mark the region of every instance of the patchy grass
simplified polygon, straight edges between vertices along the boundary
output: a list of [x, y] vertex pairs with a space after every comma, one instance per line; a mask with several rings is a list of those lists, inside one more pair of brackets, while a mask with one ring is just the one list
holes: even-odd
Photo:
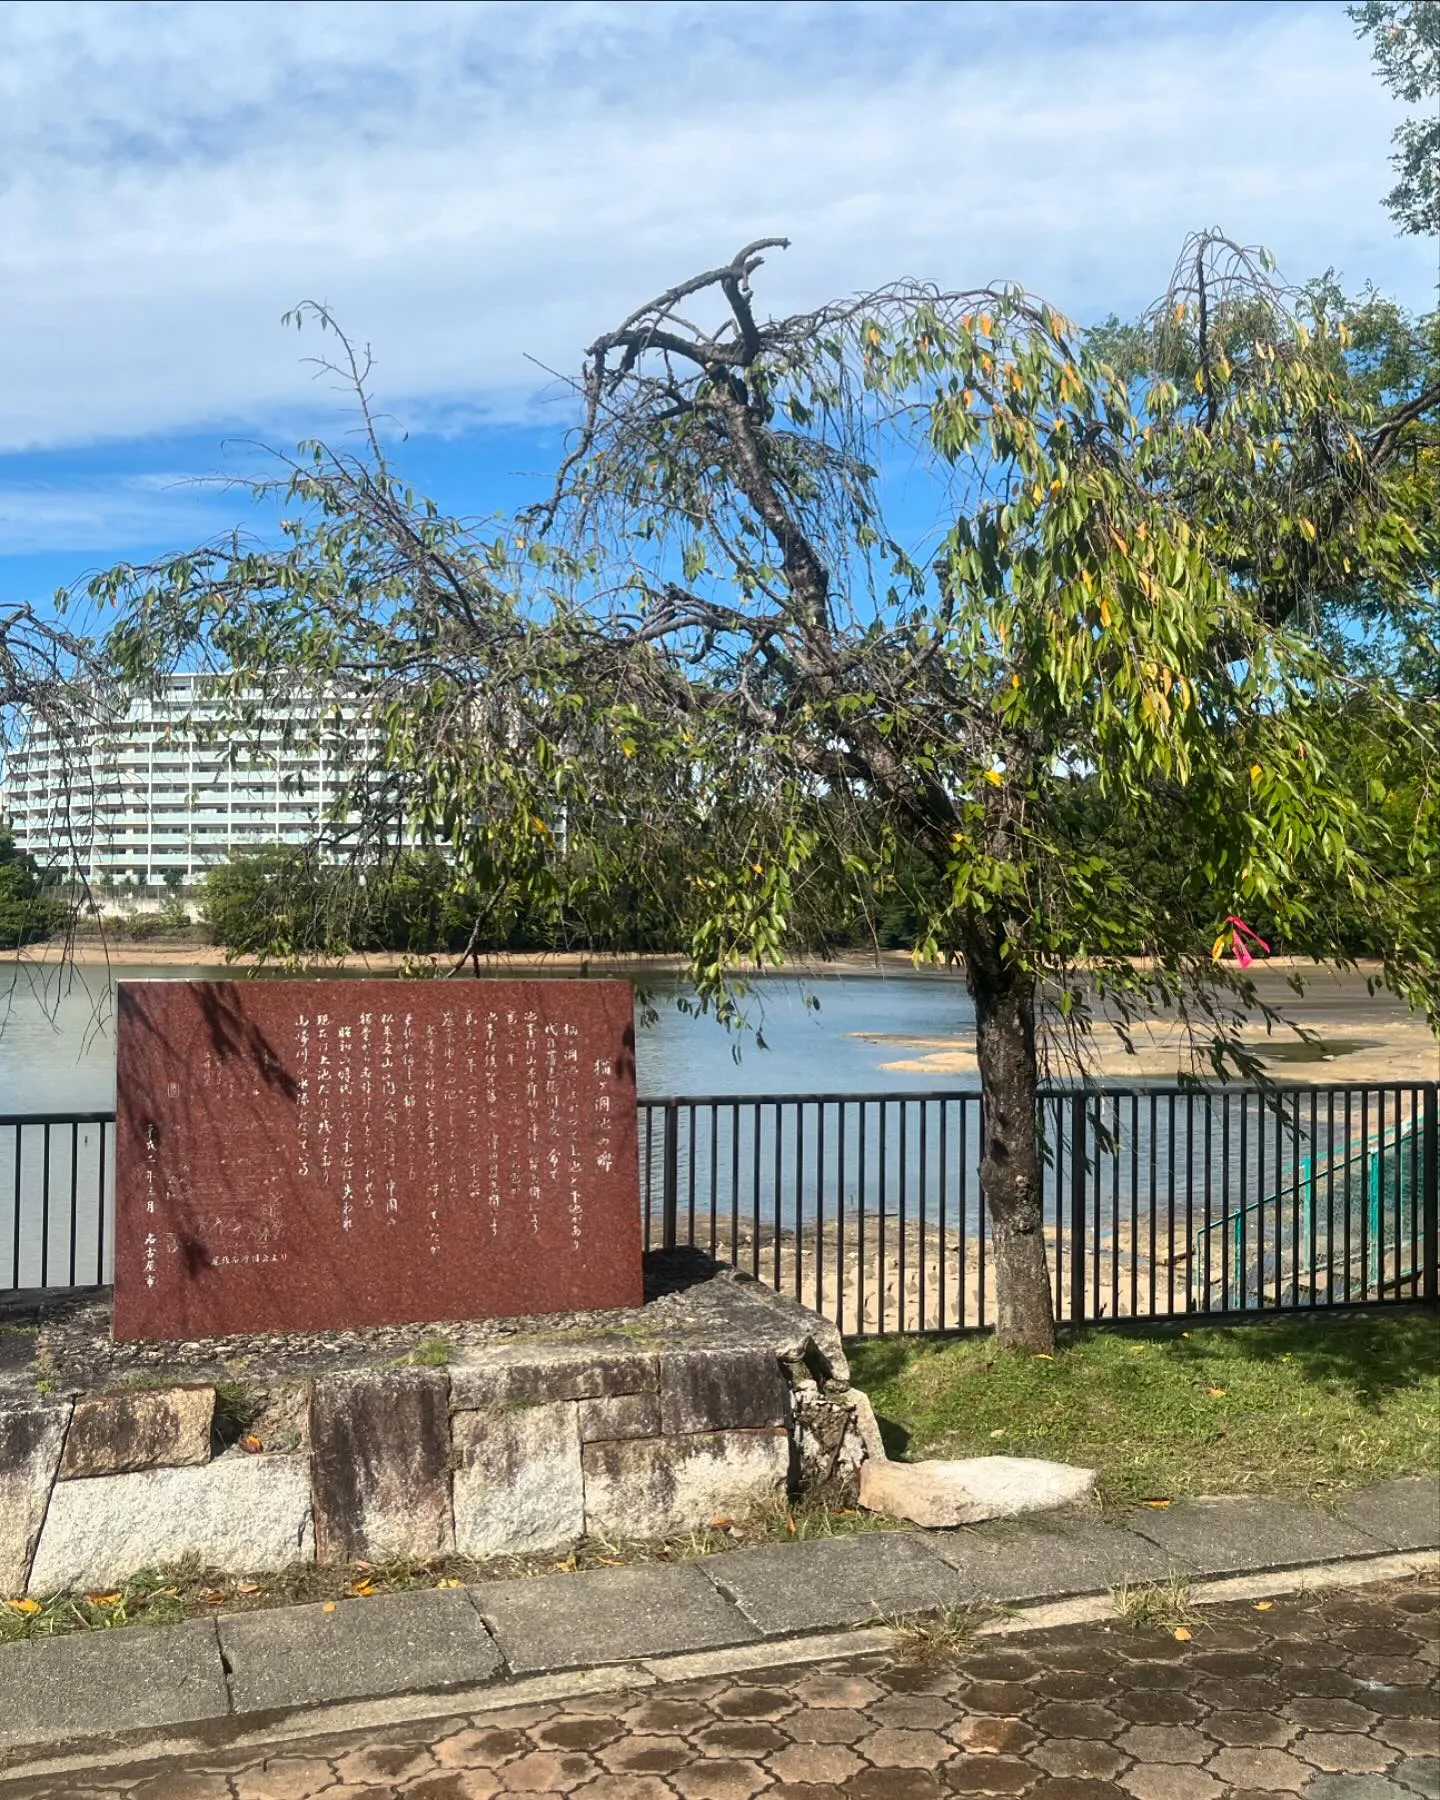
[[903, 1615], [896, 1617], [882, 1617], [882, 1622], [897, 1632], [897, 1653], [906, 1660], [922, 1664], [942, 1663], [950, 1660], [972, 1647], [979, 1626], [989, 1614], [986, 1609], [957, 1605], [929, 1615]]
[[1111, 1504], [1206, 1493], [1289, 1493], [1321, 1499], [1340, 1490], [1440, 1467], [1440, 1332], [1434, 1311], [1414, 1310], [1217, 1325], [1116, 1328], [1071, 1334], [1051, 1359], [997, 1350], [990, 1338], [942, 1342], [899, 1338], [861, 1342], [850, 1351], [853, 1377], [872, 1399], [893, 1457], [957, 1457], [1001, 1453], [1048, 1458], [1097, 1468], [1102, 1499]]
[[587, 1539], [566, 1556], [542, 1555], [481, 1560], [452, 1555], [427, 1560], [359, 1561], [343, 1565], [296, 1564], [283, 1571], [239, 1576], [188, 1560], [172, 1567], [141, 1572], [112, 1589], [30, 1598], [0, 1598], [0, 1642], [141, 1624], [168, 1624], [182, 1619], [308, 1603], [335, 1603], [412, 1589], [457, 1587], [488, 1579], [536, 1577], [646, 1562], [676, 1562], [750, 1546], [898, 1527], [894, 1521], [810, 1497], [792, 1503], [781, 1500], [741, 1518], [716, 1517], [707, 1528], [664, 1540]]
[[1183, 1633], [1187, 1635], [1197, 1616], [1191, 1597], [1189, 1584], [1183, 1577], [1175, 1576], [1166, 1582], [1136, 1585], [1123, 1584], [1113, 1591], [1113, 1600], [1118, 1617], [1138, 1629], [1162, 1630], [1171, 1634]]

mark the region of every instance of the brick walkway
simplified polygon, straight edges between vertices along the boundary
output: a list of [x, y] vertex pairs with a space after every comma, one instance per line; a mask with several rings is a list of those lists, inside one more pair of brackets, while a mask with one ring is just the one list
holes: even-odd
[[1025, 1795], [1031, 1800], [1258, 1800], [1294, 1794], [1309, 1800], [1412, 1800], [1440, 1796], [1440, 1586], [1430, 1582], [1208, 1609], [1193, 1621], [1189, 1641], [1116, 1623], [1083, 1625], [1017, 1639], [979, 1640], [940, 1661], [876, 1656], [564, 1701], [237, 1753], [5, 1784], [5, 1800], [455, 1800], [517, 1794], [540, 1800], [876, 1800], [943, 1800], [946, 1795]]

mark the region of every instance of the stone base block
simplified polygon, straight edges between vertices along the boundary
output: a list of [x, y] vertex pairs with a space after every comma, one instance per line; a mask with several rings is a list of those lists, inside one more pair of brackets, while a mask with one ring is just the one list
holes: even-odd
[[586, 1532], [611, 1539], [661, 1537], [703, 1526], [718, 1514], [734, 1516], [786, 1493], [790, 1463], [790, 1442], [784, 1428], [723, 1431], [585, 1445], [583, 1452]]
[[61, 1480], [93, 1478], [161, 1467], [199, 1465], [210, 1461], [215, 1389], [196, 1386], [156, 1390], [136, 1389], [95, 1395], [76, 1402], [60, 1470]]
[[237, 1573], [276, 1570], [314, 1556], [309, 1469], [304, 1457], [230, 1455], [204, 1467], [166, 1469], [56, 1483], [30, 1574], [29, 1590], [41, 1594], [106, 1585], [144, 1568], [161, 1567], [194, 1553], [210, 1566]]
[[36, 1402], [0, 1407], [0, 1598], [25, 1592], [29, 1569], [61, 1458], [71, 1411], [70, 1402]]
[[571, 1545], [583, 1535], [585, 1514], [578, 1404], [564, 1401], [456, 1414], [453, 1423], [455, 1547], [460, 1553], [478, 1557], [534, 1552]]
[[424, 1558], [443, 1553], [453, 1543], [450, 1510], [448, 1381], [438, 1370], [367, 1370], [317, 1381], [311, 1400], [310, 1417], [317, 1551], [322, 1563], [399, 1556]]

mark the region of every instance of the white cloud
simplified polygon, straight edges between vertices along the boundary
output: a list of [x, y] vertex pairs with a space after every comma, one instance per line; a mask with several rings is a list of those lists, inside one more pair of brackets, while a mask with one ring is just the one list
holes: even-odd
[[41, 4], [0, 12], [0, 449], [20, 449], [219, 426], [267, 428], [324, 407], [299, 359], [318, 344], [282, 333], [278, 315], [301, 296], [323, 298], [376, 349], [382, 398], [414, 422], [460, 407], [515, 417], [542, 381], [524, 353], [567, 370], [588, 338], [649, 292], [771, 231], [795, 240], [763, 275], [762, 300], [779, 309], [909, 272], [956, 286], [1014, 277], [1081, 315], [1141, 305], [1160, 288], [1184, 231], [1207, 223], [1270, 245], [1296, 277], [1334, 264], [1424, 302], [1434, 266], [1426, 246], [1396, 239], [1379, 204], [1394, 113], [1340, 5], [494, 4]]
[[107, 481], [24, 481], [0, 483], [0, 556], [20, 556], [53, 551], [95, 551], [120, 543], [141, 545], [200, 540], [232, 529], [246, 506], [232, 491], [179, 475], [148, 474]]

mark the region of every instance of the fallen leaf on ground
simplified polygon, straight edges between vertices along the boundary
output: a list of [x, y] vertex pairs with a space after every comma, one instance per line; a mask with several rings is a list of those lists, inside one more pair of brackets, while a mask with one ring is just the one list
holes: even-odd
[[256, 1583], [242, 1583], [237, 1586], [236, 1592], [240, 1594], [247, 1595], [256, 1593], [260, 1591], [260, 1584]]
[[84, 1596], [89, 1603], [99, 1606], [112, 1606], [120, 1601], [121, 1595], [118, 1591], [109, 1593], [88, 1593]]
[[1176, 1640], [1183, 1641], [1190, 1641], [1192, 1637], [1190, 1630], [1184, 1626], [1176, 1626], [1173, 1631], [1173, 1636]]
[[439, 1580], [435, 1584], [438, 1589], [453, 1589], [462, 1588], [465, 1584], [460, 1578], [447, 1577]]
[[1273, 1609], [1273, 1602], [1268, 1600], [1254, 1602], [1254, 1610], [1261, 1611], [1267, 1611]]
[[1218, 1387], [1212, 1386], [1207, 1388], [1207, 1395], [1212, 1398], [1224, 1397], [1228, 1390], [1223, 1387]]
[[6, 1603], [14, 1611], [26, 1615], [41, 1611], [41, 1603], [31, 1598], [8, 1599]]
[[1141, 1504], [1152, 1509], [1164, 1509], [1170, 1507], [1173, 1502], [1168, 1498], [1151, 1498], [1142, 1500]]
[[336, 1603], [332, 1601], [323, 1602], [322, 1611], [328, 1614], [336, 1612]]
[[261, 1452], [264, 1448], [262, 1440], [256, 1435], [247, 1433], [240, 1438], [240, 1447], [246, 1452], [252, 1454]]
[[734, 1519], [726, 1515], [719, 1515], [709, 1520], [709, 1529], [720, 1531], [728, 1531], [734, 1524]]

